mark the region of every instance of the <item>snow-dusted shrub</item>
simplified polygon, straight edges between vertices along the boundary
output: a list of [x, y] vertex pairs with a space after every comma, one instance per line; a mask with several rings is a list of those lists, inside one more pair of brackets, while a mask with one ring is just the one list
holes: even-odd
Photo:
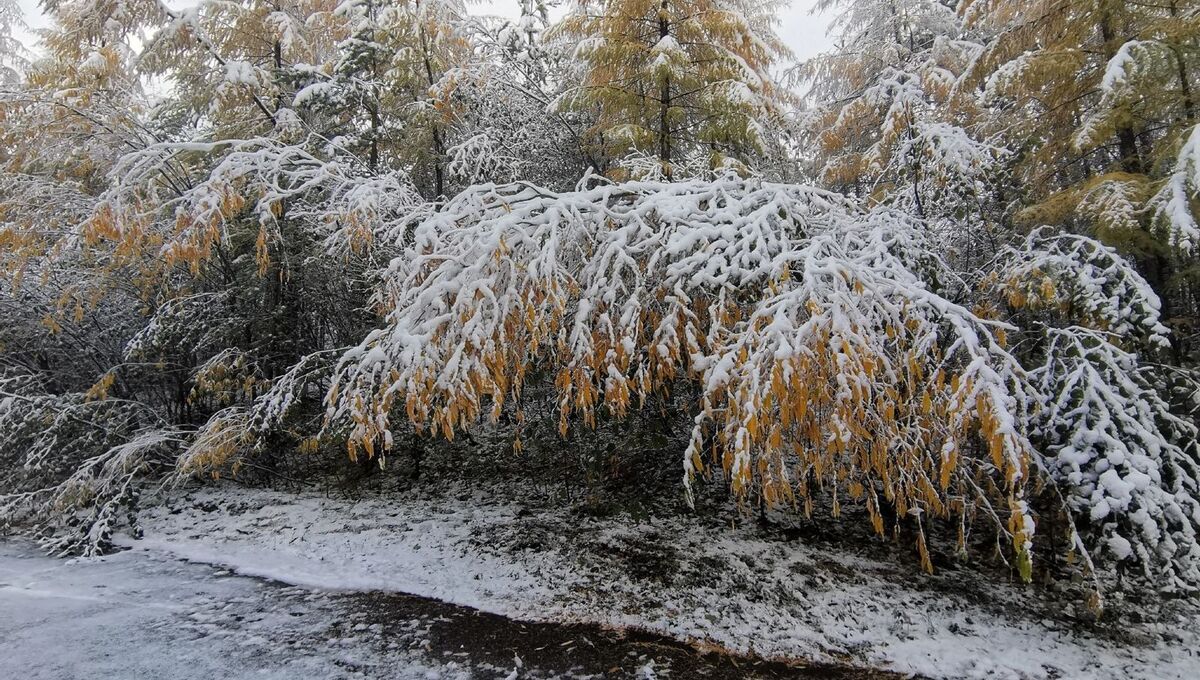
[[165, 469], [171, 449], [181, 441], [178, 432], [164, 425], [146, 406], [125, 400], [100, 398], [99, 389], [88, 393], [53, 394], [43, 391], [36, 381], [23, 377], [0, 377], [0, 522], [34, 522], [40, 529], [43, 545], [53, 552], [95, 554], [106, 549], [113, 530], [126, 520], [143, 477], [154, 468]]
[[[341, 349], [314, 352], [301, 358], [284, 375], [268, 380], [260, 376], [250, 377], [237, 364], [242, 358], [227, 352], [215, 359], [232, 359], [235, 366], [211, 360], [207, 366], [209, 375], [198, 376], [197, 389], [259, 391], [239, 399], [233, 398], [224, 401], [231, 404], [212, 414], [188, 442], [175, 462], [175, 476], [177, 481], [199, 473], [218, 478], [223, 472], [236, 476], [249, 458], [257, 454], [270, 453], [269, 448], [280, 443], [271, 436], [285, 432], [299, 441], [298, 450], [310, 453], [317, 445], [316, 435], [321, 429], [319, 405], [324, 394], [324, 387]], [[306, 414], [303, 404], [317, 406]]]
[[1188, 590], [1200, 584], [1200, 545], [1197, 541], [1197, 529], [1200, 525], [1200, 465], [1196, 459], [1196, 426], [1172, 414], [1134, 355], [1118, 348], [1105, 333], [1079, 327], [1046, 328], [1045, 363], [1029, 372], [1041, 400], [1032, 435], [1042, 450], [1053, 478], [1066, 492], [1066, 499], [1088, 546], [1105, 552], [1117, 565], [1138, 569], [1148, 578], [1165, 577], [1159, 584], [1168, 590]]
[[922, 513], [961, 520], [982, 516], [1012, 543], [1019, 569], [1027, 576], [1034, 523], [1023, 496], [1033, 457], [1022, 428], [1026, 398], [1020, 367], [997, 338], [1010, 328], [954, 302], [943, 294], [955, 278], [923, 236], [921, 224], [893, 211], [860, 212], [838, 195], [798, 185], [774, 184], [727, 175], [713, 181], [634, 182], [556, 193], [525, 184], [474, 186], [403, 233], [404, 251], [388, 266], [379, 300], [387, 322], [344, 356], [328, 399], [330, 420], [350, 423], [350, 454], [381, 455], [390, 448], [393, 419], [400, 413], [419, 426], [448, 438], [489, 412], [495, 419], [535, 372], [553, 374], [563, 433], [575, 417], [592, 426], [600, 409], [619, 417], [683, 379], [696, 381], [704, 397], [685, 457], [686, 482], [711, 466], [721, 469], [738, 496], [771, 505], [806, 503], [817, 486], [865, 503], [877, 531], [884, 532], [883, 502], [917, 520], [920, 551], [930, 569], [921, 526]]
[[1000, 257], [1003, 264], [999, 272], [1001, 288], [1010, 306], [1050, 315], [1054, 319], [1066, 319], [1068, 324], [1075, 324], [1110, 333], [1120, 344], [1145, 349], [1166, 347], [1168, 330], [1159, 320], [1161, 302], [1143, 277], [1113, 249], [1093, 239], [1073, 234], [1057, 234], [1047, 227], [1032, 232], [1019, 247], [1010, 249]]
[[1160, 382], [1138, 356], [1167, 345], [1167, 330], [1159, 320], [1160, 302], [1144, 279], [1113, 250], [1090, 238], [1034, 230], [1020, 247], [1009, 251], [1001, 275], [1001, 289], [1011, 306], [1024, 315], [1030, 383], [1037, 402], [1030, 425], [1031, 437], [1042, 453], [1050, 475], [1062, 491], [1081, 535], [1075, 543], [1090, 563], [1089, 553], [1159, 580], [1167, 591], [1200, 586], [1200, 544], [1196, 543], [1200, 519], [1200, 468], [1194, 423], [1177, 416], [1160, 390]]

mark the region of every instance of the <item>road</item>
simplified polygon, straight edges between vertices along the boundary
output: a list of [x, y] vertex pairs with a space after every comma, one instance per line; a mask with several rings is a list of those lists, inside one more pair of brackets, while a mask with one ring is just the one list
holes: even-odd
[[0, 677], [49, 680], [110, 678], [114, 679], [311, 678], [671, 678], [875, 678], [883, 675], [829, 666], [799, 667], [701, 651], [668, 638], [636, 632], [623, 633], [580, 624], [526, 623], [438, 601], [400, 594], [316, 591], [237, 574], [139, 549], [97, 559], [60, 560], [42, 556], [28, 543], [0, 542]]

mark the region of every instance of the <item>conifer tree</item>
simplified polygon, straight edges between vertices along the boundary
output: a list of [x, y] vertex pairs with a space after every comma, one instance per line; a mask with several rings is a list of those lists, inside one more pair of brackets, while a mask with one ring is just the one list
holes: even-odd
[[675, 166], [702, 159], [707, 167], [752, 165], [752, 155], [764, 146], [763, 119], [778, 113], [787, 93], [773, 82], [769, 68], [788, 51], [772, 30], [774, 2], [759, 0], [580, 0], [554, 31], [579, 40], [574, 56], [582, 62], [583, 80], [558, 101], [563, 109], [596, 109], [599, 113], [588, 142], [612, 159], [639, 153], [654, 157], [656, 171], [669, 178], [676, 174]]
[[30, 54], [26, 46], [15, 36], [15, 30], [25, 27], [23, 14], [16, 0], [2, 0], [0, 4], [0, 86], [12, 86], [18, 84], [28, 65]]
[[346, 0], [335, 9], [334, 14], [340, 21], [338, 33], [340, 38], [327, 63], [306, 65], [302, 68], [301, 86], [294, 96], [293, 105], [298, 109], [324, 114], [327, 118], [323, 131], [324, 136], [337, 139], [340, 147], [360, 157], [372, 173], [379, 169], [386, 137], [388, 112], [384, 97], [386, 85], [384, 78], [389, 62], [389, 51], [382, 41], [385, 39], [382, 18], [386, 5], [382, 0]]
[[841, 11], [832, 24], [839, 33], [835, 49], [800, 66], [793, 74], [808, 87], [808, 98], [813, 107], [805, 121], [806, 136], [816, 142], [811, 146], [815, 173], [828, 185], [871, 201], [896, 206], [924, 220], [941, 232], [960, 255], [978, 265], [996, 252], [994, 195], [1001, 181], [1005, 149], [987, 137], [980, 124], [982, 113], [971, 98], [958, 95], [955, 85], [983, 47], [963, 28], [951, 5], [940, 0], [825, 0], [817, 8]]
[[462, 28], [467, 13], [460, 0], [399, 0], [384, 15], [384, 45], [393, 54], [386, 73], [387, 89], [395, 99], [391, 106], [405, 122], [399, 129], [397, 143], [409, 150], [409, 160], [413, 165], [414, 179], [424, 187], [425, 195], [436, 200], [445, 198], [449, 190], [447, 174], [449, 133], [455, 114], [454, 94], [460, 83], [469, 78], [471, 47]]
[[1188, 191], [1172, 179], [1175, 161], [1184, 157], [1186, 144], [1197, 124], [1197, 75], [1200, 71], [1200, 52], [1195, 37], [1200, 31], [1200, 6], [1193, 0], [1170, 0], [1160, 3], [1125, 2], [1117, 0], [964, 0], [961, 10], [969, 23], [993, 34], [962, 84], [963, 89], [978, 88], [991, 112], [990, 126], [1015, 150], [1015, 174], [1022, 188], [1024, 209], [1015, 215], [1020, 226], [1056, 224], [1091, 233], [1134, 257], [1164, 302], [1166, 317], [1176, 325], [1195, 315], [1195, 285], [1175, 275], [1192, 267], [1190, 224], [1194, 224], [1195, 206], [1177, 198]]

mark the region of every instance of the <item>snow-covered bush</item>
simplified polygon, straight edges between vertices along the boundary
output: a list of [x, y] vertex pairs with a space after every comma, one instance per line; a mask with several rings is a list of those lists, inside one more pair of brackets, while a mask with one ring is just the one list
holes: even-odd
[[1109, 334], [1079, 327], [1047, 328], [1044, 363], [1029, 372], [1041, 400], [1034, 423], [1033, 438], [1041, 447], [1054, 480], [1061, 486], [1087, 546], [1106, 552], [1119, 567], [1136, 569], [1168, 590], [1190, 590], [1200, 585], [1200, 543], [1196, 540], [1200, 521], [1200, 462], [1197, 458], [1195, 426], [1173, 414], [1134, 355], [1112, 344]]
[[154, 468], [165, 469], [170, 460], [169, 451], [180, 442], [179, 434], [159, 421], [149, 408], [135, 402], [103, 398], [98, 389], [85, 393], [53, 394], [45, 392], [33, 379], [20, 376], [0, 376], [0, 521], [7, 523], [34, 521], [40, 526], [42, 542], [51, 552], [96, 554], [106, 549], [112, 532], [125, 522], [143, 477]]
[[[563, 433], [575, 417], [592, 426], [601, 408], [618, 417], [683, 379], [695, 381], [704, 396], [684, 463], [687, 480], [711, 466], [721, 470], [740, 497], [773, 506], [805, 501], [818, 486], [866, 503], [877, 531], [884, 532], [881, 503], [891, 504], [902, 516], [984, 517], [1012, 544], [1022, 572], [1028, 576], [1033, 519], [1023, 498], [1032, 456], [1021, 427], [1026, 401], [1020, 367], [997, 339], [1008, 327], [955, 303], [941, 289], [963, 291], [923, 237], [920, 223], [892, 211], [861, 212], [837, 195], [802, 186], [775, 184], [728, 175], [714, 181], [606, 183], [561, 194], [524, 184], [474, 186], [404, 232], [405, 250], [389, 266], [379, 304], [387, 310], [386, 324], [345, 355], [328, 398], [330, 421], [351, 423], [350, 454], [380, 455], [390, 448], [394, 417], [401, 413], [419, 426], [448, 438], [489, 412], [497, 418], [507, 400], [519, 401], [526, 381], [535, 374], [553, 374]], [[929, 567], [921, 531], [919, 546]]]
[[1040, 229], [1005, 254], [999, 275], [1002, 294], [1021, 317], [1030, 384], [1037, 403], [1029, 426], [1031, 437], [1044, 456], [1047, 468], [1075, 517], [1084, 556], [1110, 557], [1119, 567], [1136, 569], [1170, 591], [1200, 587], [1200, 492], [1200, 468], [1194, 423], [1177, 415], [1159, 390], [1160, 382], [1140, 357], [1167, 346], [1167, 330], [1159, 319], [1160, 301], [1145, 280], [1117, 252], [1092, 239]]
[[[234, 365], [222, 361], [210, 362], [213, 375], [197, 377], [197, 388], [243, 390], [251, 394], [225, 400], [225, 407], [211, 415], [190, 440], [175, 462], [176, 480], [199, 474], [218, 477], [225, 473], [235, 477], [249, 459], [256, 455], [282, 453], [268, 449], [282, 444], [277, 435], [284, 434], [297, 441], [296, 450], [310, 453], [318, 443], [316, 437], [321, 429], [321, 411], [319, 407], [330, 375], [342, 349], [314, 352], [301, 358], [284, 374], [272, 380], [247, 373], [243, 357], [225, 354], [216, 359], [233, 359]], [[306, 410], [303, 405], [314, 406]]]
[[1159, 320], [1161, 302], [1143, 277], [1113, 249], [1093, 239], [1072, 234], [1059, 234], [1048, 228], [1034, 230], [1019, 247], [1010, 249], [1001, 256], [1000, 285], [1009, 305], [1016, 309], [1026, 309], [1110, 334], [1121, 344], [1144, 349], [1166, 347], [1168, 330]]

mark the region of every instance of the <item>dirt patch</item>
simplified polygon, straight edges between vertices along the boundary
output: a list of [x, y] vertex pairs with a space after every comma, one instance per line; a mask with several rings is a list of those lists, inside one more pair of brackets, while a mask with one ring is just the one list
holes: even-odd
[[412, 620], [423, 621], [416, 635], [421, 648], [433, 657], [458, 656], [475, 668], [515, 669], [519, 657], [523, 677], [597, 676], [608, 678], [632, 678], [657, 677], [732, 679], [771, 678], [816, 678], [832, 680], [880, 680], [907, 677], [882, 671], [827, 664], [788, 663], [704, 648], [645, 631], [613, 630], [589, 624], [530, 623], [429, 599], [394, 593], [377, 592], [347, 596], [348, 604], [367, 617], [358, 619], [369, 626], [382, 625], [385, 636], [413, 637]]

